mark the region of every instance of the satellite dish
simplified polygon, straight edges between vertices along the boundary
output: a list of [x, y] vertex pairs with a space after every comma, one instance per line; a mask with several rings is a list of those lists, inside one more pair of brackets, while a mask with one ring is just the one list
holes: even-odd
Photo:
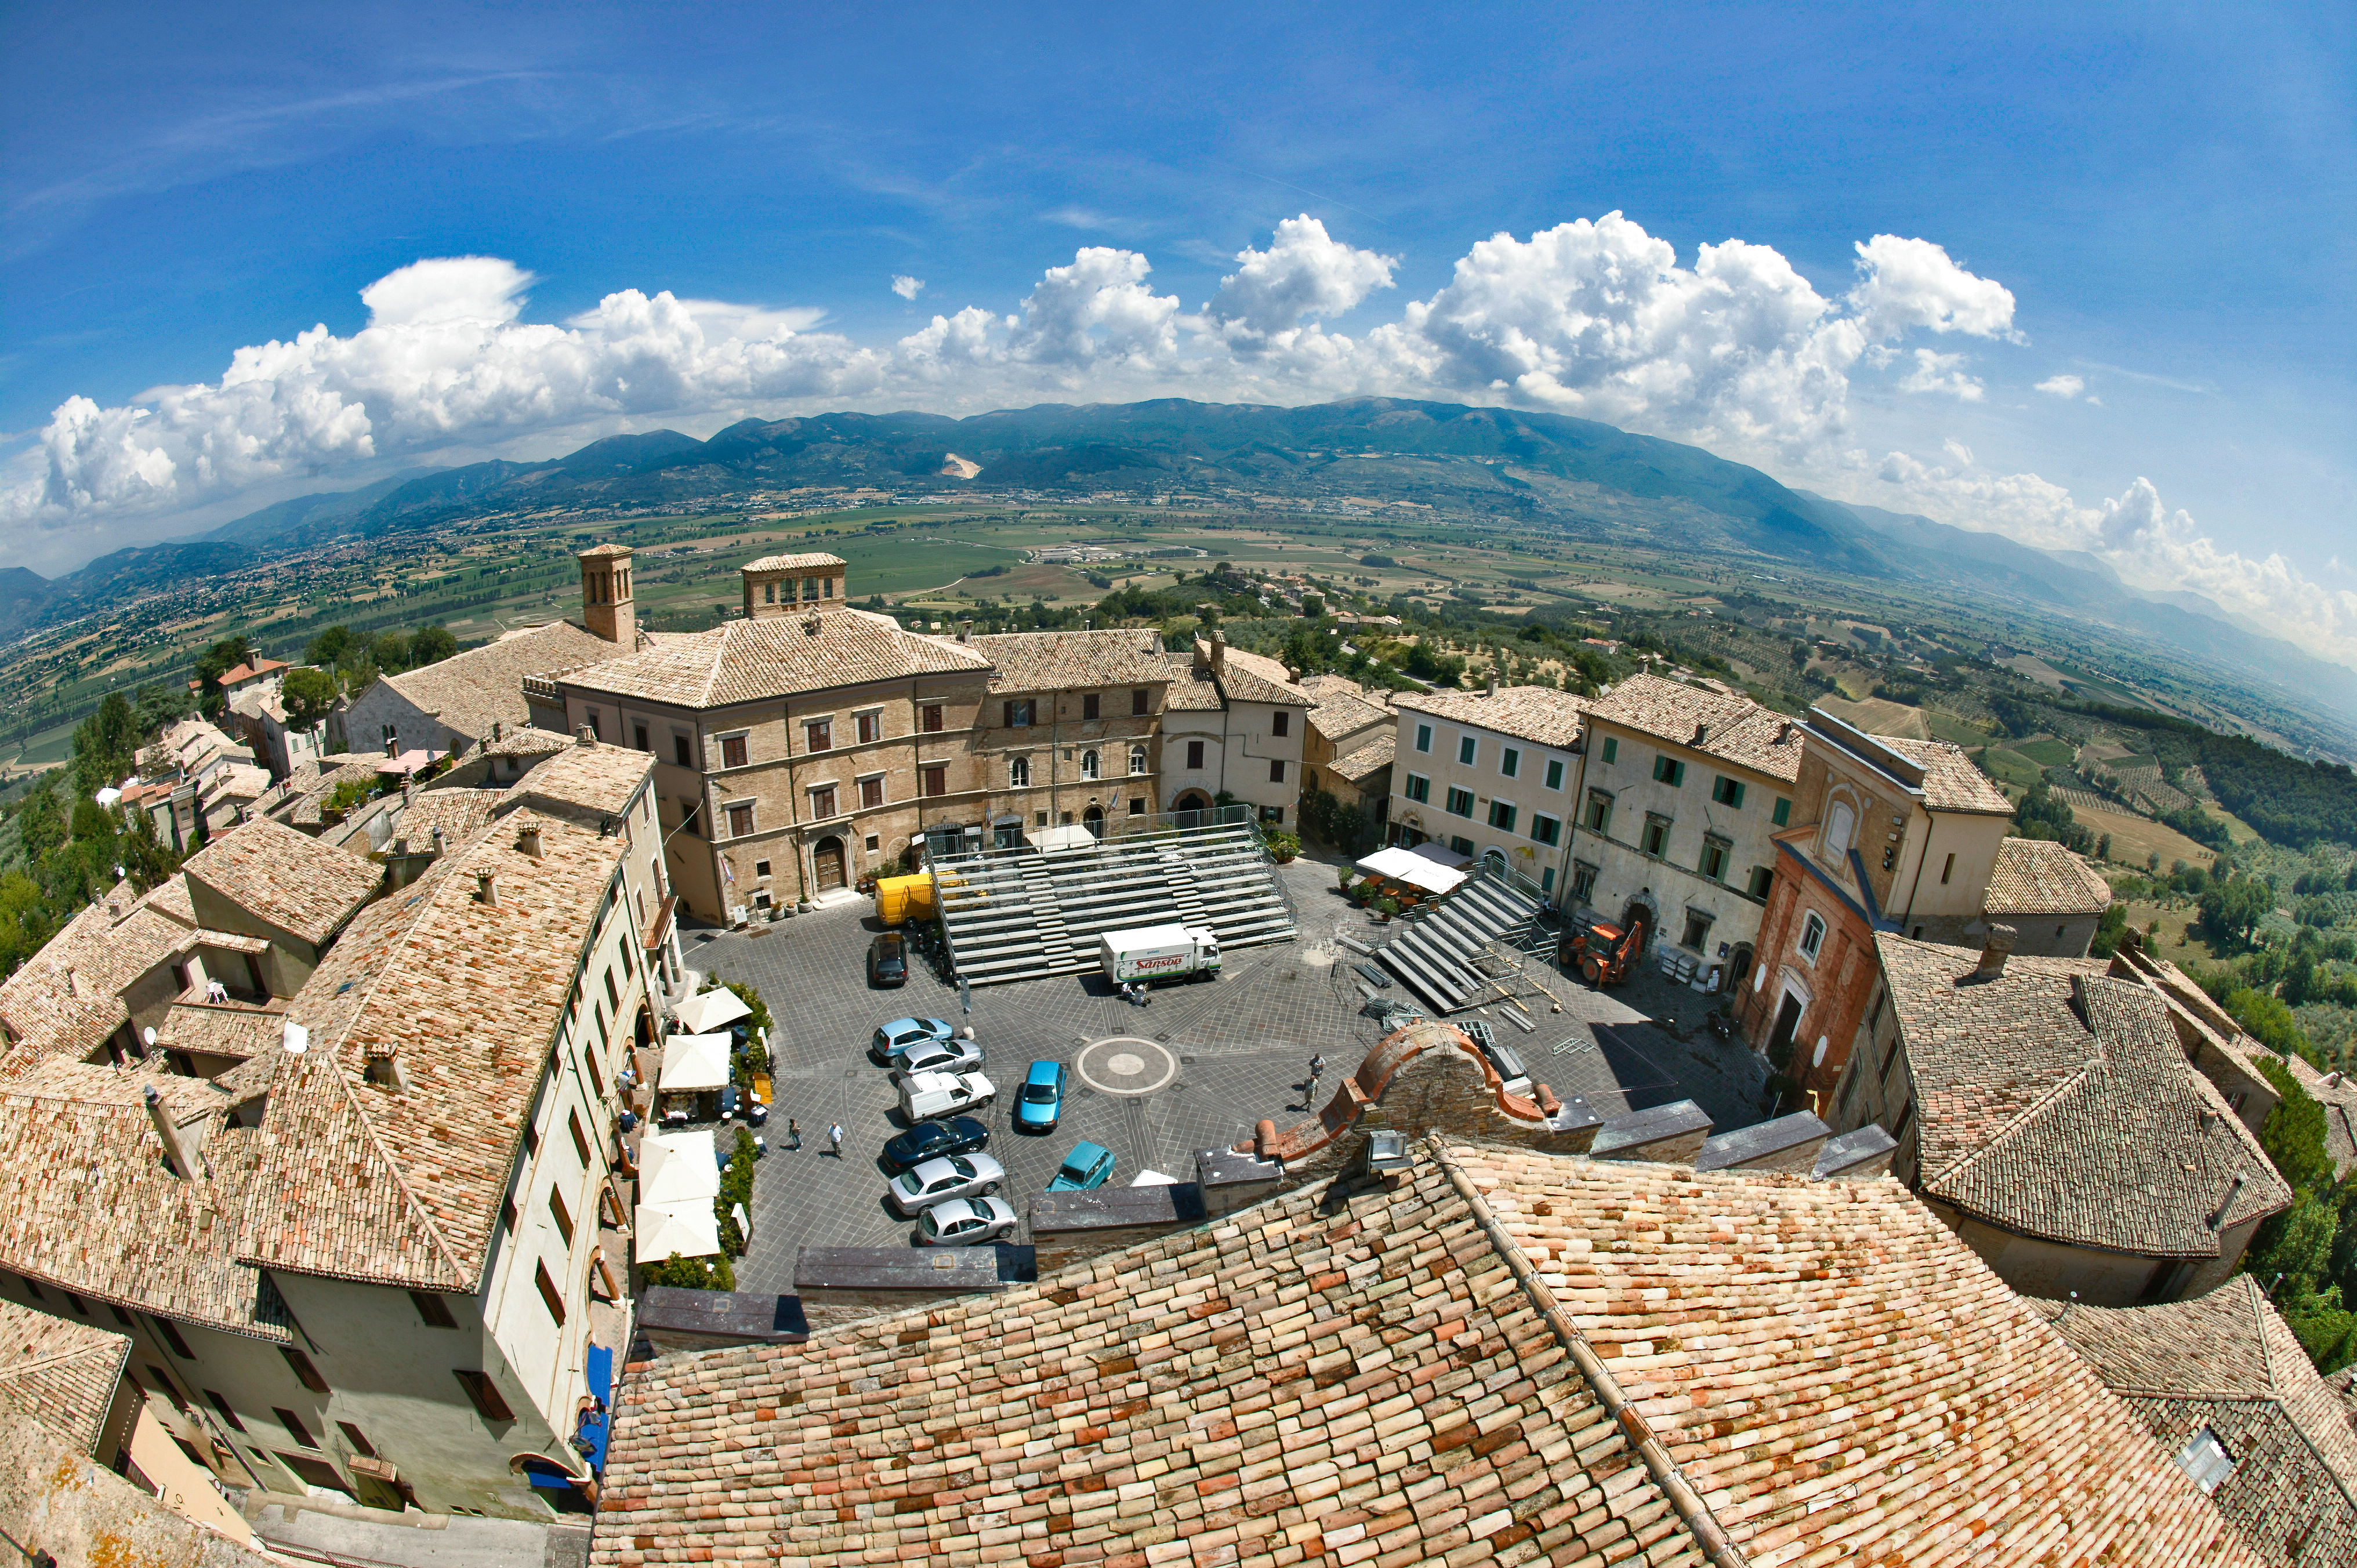
[[142, 1032], [145, 1043], [151, 1047], [156, 1044], [157, 1036], [156, 1029], [151, 1026], [144, 1027]]

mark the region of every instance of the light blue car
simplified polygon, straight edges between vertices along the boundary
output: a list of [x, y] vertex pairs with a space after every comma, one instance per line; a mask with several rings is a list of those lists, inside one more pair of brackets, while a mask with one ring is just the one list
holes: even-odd
[[1043, 1133], [1054, 1131], [1060, 1120], [1061, 1097], [1066, 1086], [1068, 1070], [1064, 1064], [1048, 1059], [1031, 1062], [1017, 1098], [1014, 1118], [1017, 1131]]
[[1076, 1144], [1047, 1187], [1047, 1191], [1095, 1189], [1103, 1186], [1112, 1176], [1115, 1164], [1114, 1154], [1099, 1145], [1084, 1141]]

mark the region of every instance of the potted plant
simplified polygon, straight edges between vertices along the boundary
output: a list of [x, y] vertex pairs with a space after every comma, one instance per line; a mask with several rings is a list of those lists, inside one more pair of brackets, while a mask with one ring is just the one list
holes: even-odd
[[1401, 906], [1395, 898], [1385, 897], [1378, 901], [1375, 906], [1378, 922], [1386, 924], [1400, 912]]

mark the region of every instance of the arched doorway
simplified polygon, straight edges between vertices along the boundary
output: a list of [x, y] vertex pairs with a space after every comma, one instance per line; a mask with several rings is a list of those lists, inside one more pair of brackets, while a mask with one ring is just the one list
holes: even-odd
[[1749, 941], [1736, 944], [1727, 961], [1727, 969], [1722, 990], [1732, 993], [1738, 983], [1748, 981], [1755, 960], [1754, 945]]
[[1101, 839], [1104, 836], [1104, 814], [1102, 807], [1092, 803], [1082, 813], [1082, 823], [1093, 837]]
[[1188, 811], [1209, 810], [1211, 804], [1211, 798], [1201, 790], [1190, 789], [1182, 792], [1173, 802], [1172, 811]]
[[1503, 851], [1493, 847], [1486, 851], [1481, 857], [1483, 869], [1491, 874], [1501, 876], [1509, 866]]
[[1621, 922], [1624, 929], [1635, 931], [1635, 941], [1631, 952], [1631, 961], [1641, 960], [1649, 948], [1656, 914], [1649, 905], [1638, 898], [1631, 898], [1624, 908]]
[[818, 841], [812, 851], [816, 890], [821, 893], [842, 889], [847, 884], [845, 849], [842, 838], [831, 834]]

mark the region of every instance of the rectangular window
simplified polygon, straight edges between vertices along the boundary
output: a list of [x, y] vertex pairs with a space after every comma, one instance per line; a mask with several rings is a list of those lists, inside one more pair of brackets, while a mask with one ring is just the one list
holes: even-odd
[[1640, 842], [1640, 848], [1646, 855], [1665, 856], [1673, 823], [1671, 819], [1653, 813], [1648, 813]]
[[1585, 906], [1592, 897], [1599, 868], [1587, 863], [1574, 861], [1571, 897], [1575, 906]]
[[1544, 845], [1555, 846], [1560, 843], [1561, 824], [1558, 819], [1542, 814], [1534, 814], [1529, 836], [1535, 842]]
[[680, 801], [682, 817], [681, 831], [691, 836], [702, 837], [701, 813], [702, 800], [694, 798], [682, 798]]
[[859, 785], [862, 809], [872, 809], [886, 804], [885, 785], [885, 777], [878, 775], [861, 779]]
[[1101, 698], [1099, 693], [1092, 693], [1082, 695], [1082, 721], [1098, 720], [1101, 716]]
[[1601, 756], [1601, 760], [1608, 765], [1617, 762], [1617, 737], [1609, 736], [1603, 738]]
[[[730, 837], [749, 836], [754, 831], [754, 805], [748, 802], [731, 804], [726, 809]], [[813, 800], [815, 804], [817, 792], [813, 791]]]
[[[721, 737], [722, 762], [724, 768], [740, 768], [746, 766], [748, 758], [747, 736], [739, 735]], [[815, 729], [823, 726], [812, 726]]]
[[567, 1117], [569, 1133], [580, 1163], [586, 1170], [591, 1164], [591, 1153], [589, 1144], [576, 1112], [568, 1109]]
[[651, 753], [651, 747], [650, 733], [647, 725], [642, 724], [634, 724], [633, 730], [634, 743], [637, 749], [646, 753]]
[[1273, 783], [1284, 783], [1286, 763], [1281, 760], [1271, 760], [1269, 767], [1269, 781]]
[[1500, 771], [1502, 777], [1511, 779], [1518, 776], [1520, 754], [1518, 747], [1501, 747]]
[[603, 737], [601, 719], [598, 710], [595, 708], [587, 708], [585, 712], [593, 737], [601, 741]]
[[1600, 835], [1609, 836], [1613, 803], [1612, 795], [1601, 790], [1592, 789], [1588, 792], [1585, 822], [1587, 829]]
[[1656, 757], [1652, 776], [1655, 780], [1675, 788], [1682, 786], [1684, 770], [1684, 762], [1664, 755]]
[[512, 1197], [503, 1199], [500, 1220], [503, 1233], [512, 1235], [516, 1227], [517, 1219], [517, 1212]]
[[612, 972], [608, 970], [602, 976], [608, 998], [608, 1005], [619, 1014], [619, 991], [614, 980]]
[[1429, 802], [1429, 779], [1425, 777], [1412, 774], [1407, 776], [1404, 792], [1406, 799], [1418, 802]]
[[1187, 768], [1190, 769], [1201, 769], [1205, 765], [1205, 742], [1199, 740], [1191, 740], [1187, 743]]
[[1902, 1108], [1896, 1122], [1890, 1130], [1894, 1141], [1903, 1144], [1912, 1119], [1912, 1105], [1911, 1101]]
[[831, 720], [808, 721], [805, 725], [806, 750], [813, 753], [823, 752], [832, 748], [832, 732]]
[[1478, 752], [1478, 744], [1477, 737], [1470, 736], [1462, 736], [1459, 740], [1458, 755], [1459, 764], [1463, 766], [1471, 766], [1475, 763]]
[[[597, 1059], [598, 1052], [584, 1049], [583, 1061], [594, 1092], [600, 1101], [604, 1099], [606, 1090]], [[605, 1016], [601, 1009], [598, 1015], [600, 1049], [610, 1048]]]
[[1445, 801], [1445, 809], [1448, 813], [1469, 818], [1473, 814], [1474, 796], [1470, 790], [1452, 786], [1448, 789]]
[[1501, 800], [1492, 800], [1487, 822], [1491, 827], [1501, 832], [1511, 832], [1513, 829], [1517, 816], [1518, 808], [1513, 804]]
[[329, 1391], [327, 1381], [301, 1349], [290, 1347], [282, 1347], [279, 1351], [289, 1369], [303, 1386], [314, 1392], [326, 1393]]
[[1552, 894], [1555, 880], [1556, 868], [1551, 865], [1542, 869], [1541, 886], [1542, 894]]
[[1768, 897], [1772, 882], [1772, 871], [1767, 866], [1754, 866], [1750, 872], [1748, 889], [1749, 897], [1763, 900]]
[[1415, 749], [1421, 753], [1428, 753], [1432, 750], [1433, 726], [1427, 724], [1418, 724], [1415, 730]]
[[1460, 835], [1453, 835], [1448, 842], [1452, 850], [1458, 854], [1470, 856], [1474, 852], [1476, 847], [1472, 841]]
[[1805, 918], [1799, 950], [1813, 963], [1819, 954], [1827, 930], [1826, 924], [1820, 916], [1812, 911]]
[[557, 1187], [552, 1186], [548, 1197], [548, 1207], [551, 1217], [565, 1244], [569, 1247], [573, 1239], [573, 1221]]
[[923, 733], [940, 733], [943, 728], [943, 708], [942, 704], [924, 704], [920, 710], [920, 728]]
[[1033, 725], [1035, 709], [1033, 701], [1028, 699], [1019, 700], [1009, 700], [1004, 703], [1004, 727], [1028, 727]]
[[674, 753], [676, 765], [683, 768], [694, 768], [694, 763], [691, 739], [687, 735], [674, 733]]
[[1547, 761], [1544, 776], [1544, 787], [1551, 791], [1562, 789], [1565, 774], [1565, 762], [1560, 758], [1551, 758]]
[[1289, 733], [1289, 713], [1280, 710], [1272, 714], [1272, 736], [1277, 737], [1286, 737]]
[[361, 1456], [376, 1457], [376, 1451], [356, 1424], [348, 1421], [340, 1421], [337, 1423], [354, 1453]]
[[834, 785], [826, 785], [812, 789], [809, 793], [811, 813], [813, 820], [823, 820], [837, 814], [837, 793]]
[[205, 1397], [230, 1428], [241, 1434], [247, 1432], [241, 1420], [223, 1395], [212, 1390], [204, 1390]]
[[566, 1315], [564, 1298], [543, 1262], [535, 1260], [535, 1285], [547, 1310], [556, 1325], [561, 1326], [565, 1322]]
[[486, 1372], [477, 1369], [455, 1369], [453, 1374], [481, 1417], [488, 1422], [500, 1423], [512, 1421], [513, 1415], [492, 1379]]
[[1789, 798], [1776, 798], [1771, 813], [1771, 819], [1773, 825], [1780, 828], [1789, 825], [1792, 803]]
[[1133, 816], [1137, 816], [1145, 814], [1146, 801], [1141, 798], [1133, 798], [1129, 800], [1128, 809], [1128, 813]]
[[856, 716], [857, 740], [862, 744], [872, 744], [880, 739], [880, 714], [876, 713], [864, 713]]
[[152, 1320], [160, 1336], [180, 1359], [192, 1360], [196, 1359], [174, 1324], [167, 1319], [158, 1317]]
[[440, 1328], [454, 1328], [457, 1326], [445, 1300], [439, 1295], [425, 1292], [412, 1291], [408, 1293], [422, 1321], [425, 1326]]
[[1706, 912], [1689, 908], [1681, 945], [1697, 950], [1705, 950], [1714, 918]]
[[930, 765], [920, 769], [921, 793], [929, 797], [939, 797], [947, 794], [946, 773], [946, 765]]
[[1145, 689], [1135, 689], [1131, 694], [1132, 704], [1131, 711], [1133, 716], [1144, 716], [1149, 713], [1150, 693]]
[[273, 1413], [295, 1442], [300, 1446], [313, 1449], [317, 1446], [306, 1425], [295, 1412], [283, 1407], [273, 1407]]
[[1955, 854], [1950, 852], [1946, 856], [1940, 880], [1943, 886], [1949, 885], [1955, 861]]
[[1742, 808], [1745, 795], [1745, 783], [1722, 775], [1714, 779], [1713, 798], [1716, 802], [1736, 809]]
[[1697, 867], [1701, 875], [1713, 882], [1724, 882], [1731, 854], [1730, 841], [1706, 835]]

